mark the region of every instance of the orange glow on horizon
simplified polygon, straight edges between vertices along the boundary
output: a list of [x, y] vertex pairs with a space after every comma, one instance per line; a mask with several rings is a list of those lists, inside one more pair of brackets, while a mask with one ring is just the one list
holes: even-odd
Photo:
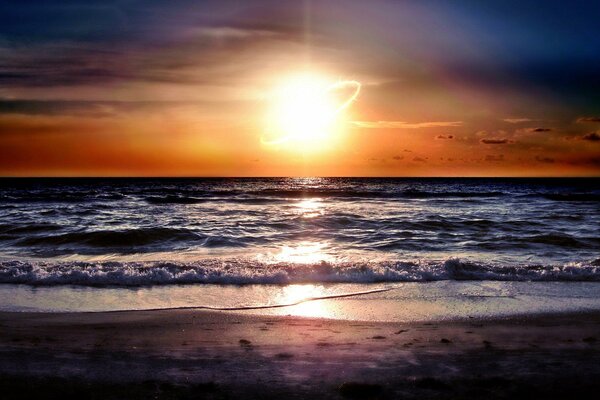
[[[427, 117], [427, 110], [401, 107], [401, 118], [390, 112], [389, 93], [382, 93], [381, 85], [351, 81], [339, 81], [316, 74], [298, 76], [282, 74], [280, 80], [264, 80], [247, 87], [244, 91], [256, 93], [254, 98], [225, 101], [186, 103], [169, 102], [145, 105], [129, 109], [118, 105], [98, 107], [97, 113], [28, 115], [15, 113], [0, 114], [0, 175], [11, 176], [321, 176], [600, 176], [600, 150], [587, 124], [574, 121], [535, 130], [519, 119], [508, 119], [500, 130], [494, 127], [499, 124], [496, 116], [482, 122], [459, 117], [466, 111], [461, 107], [436, 118]], [[265, 112], [268, 124], [275, 125], [272, 131], [265, 133]], [[270, 87], [275, 87], [270, 97], [259, 96]]]

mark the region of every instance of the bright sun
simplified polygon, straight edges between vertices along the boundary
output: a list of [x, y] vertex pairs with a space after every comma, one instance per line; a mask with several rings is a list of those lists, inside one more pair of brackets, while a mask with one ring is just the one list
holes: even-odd
[[267, 131], [262, 140], [266, 145], [279, 145], [288, 142], [303, 148], [314, 148], [324, 145], [338, 128], [341, 112], [355, 100], [360, 90], [360, 84], [355, 81], [344, 81], [332, 82], [318, 76], [305, 74], [294, 77], [286, 81], [274, 91], [270, 97], [271, 101], [267, 124]]

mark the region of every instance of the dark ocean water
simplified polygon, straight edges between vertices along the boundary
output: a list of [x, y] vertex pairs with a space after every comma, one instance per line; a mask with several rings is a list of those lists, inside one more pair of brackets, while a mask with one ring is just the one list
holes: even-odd
[[352, 179], [338, 178], [288, 179], [267, 178], [257, 179], [0, 179], [0, 283], [102, 285], [141, 285], [183, 283], [223, 283], [382, 282], [446, 280], [577, 280], [600, 281], [600, 179]]

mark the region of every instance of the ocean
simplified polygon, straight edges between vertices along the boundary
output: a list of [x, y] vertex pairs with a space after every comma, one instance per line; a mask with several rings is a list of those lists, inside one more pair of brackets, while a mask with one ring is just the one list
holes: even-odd
[[[180, 307], [239, 308], [270, 308], [303, 299], [354, 295], [382, 300], [391, 296], [389, 289], [405, 288], [392, 293], [399, 298], [425, 299], [432, 293], [462, 301], [461, 296], [516, 296], [513, 291], [530, 296], [566, 293], [588, 307], [596, 307], [600, 296], [600, 191], [600, 179], [400, 178], [272, 178], [250, 179], [233, 178], [91, 179], [30, 179], [8, 178], [0, 180], [0, 289], [2, 310], [66, 311]], [[540, 305], [548, 304], [547, 298], [540, 300]]]

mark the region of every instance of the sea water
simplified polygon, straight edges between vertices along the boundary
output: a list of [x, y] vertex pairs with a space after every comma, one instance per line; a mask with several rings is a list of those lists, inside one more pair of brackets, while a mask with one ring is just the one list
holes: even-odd
[[97, 179], [0, 179], [0, 311], [96, 311], [199, 306], [226, 309], [249, 308], [262, 313], [294, 313], [311, 316], [387, 319], [436, 316], [492, 315], [525, 312], [543, 312], [600, 308], [600, 180], [596, 179], [398, 179], [350, 178], [176, 179]]

